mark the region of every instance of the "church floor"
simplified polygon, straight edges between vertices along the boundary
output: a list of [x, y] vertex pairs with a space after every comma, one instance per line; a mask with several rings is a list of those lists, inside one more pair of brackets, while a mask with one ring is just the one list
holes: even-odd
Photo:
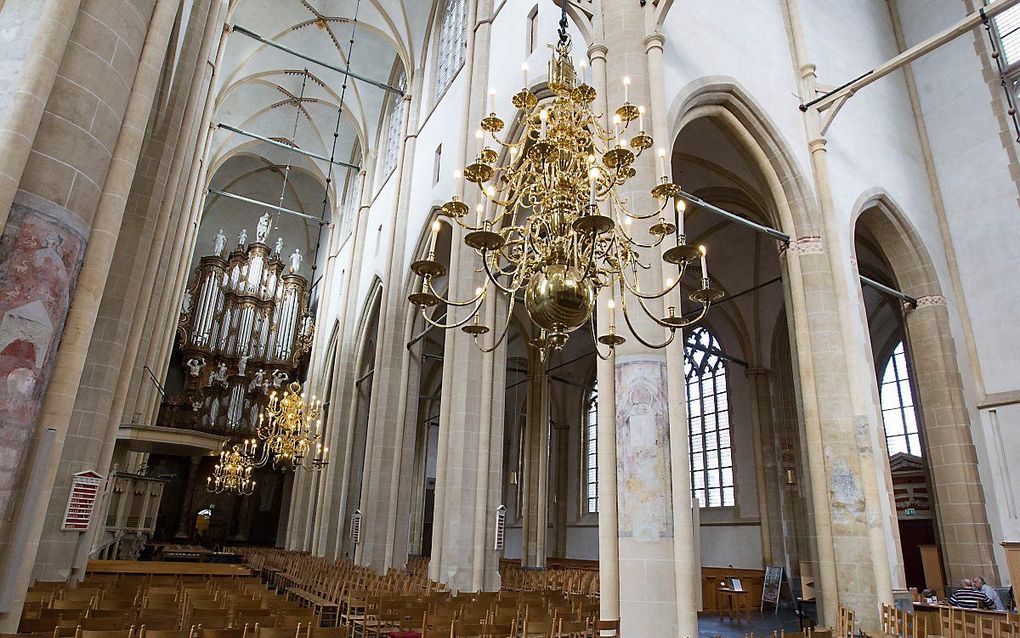
[[775, 632], [785, 631], [790, 632], [799, 630], [799, 623], [793, 610], [787, 609], [780, 609], [777, 614], [770, 611], [763, 614], [755, 612], [751, 614], [750, 624], [745, 619], [739, 622], [728, 619], [720, 620], [717, 613], [705, 613], [699, 614], [699, 638], [712, 638], [718, 636], [722, 638], [742, 638], [749, 633], [758, 636], [770, 636]]

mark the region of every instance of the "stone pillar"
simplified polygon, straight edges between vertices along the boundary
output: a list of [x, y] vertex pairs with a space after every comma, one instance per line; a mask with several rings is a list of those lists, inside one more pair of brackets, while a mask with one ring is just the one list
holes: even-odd
[[525, 438], [523, 466], [523, 474], [520, 480], [523, 490], [522, 540], [523, 544], [522, 566], [544, 568], [546, 564], [549, 510], [549, 449], [550, 445], [549, 378], [545, 363], [541, 361], [535, 349], [529, 349], [529, 371], [527, 408], [523, 434]]
[[[665, 348], [667, 375], [667, 385], [674, 539], [673, 552], [676, 598], [677, 630], [680, 635], [693, 636], [698, 632], [697, 615], [700, 606], [701, 566], [692, 496], [689, 439], [683, 334], [679, 331], [675, 340]], [[653, 140], [671, 156], [672, 142], [667, 118], [668, 108], [665, 97], [665, 81], [663, 67], [663, 48], [666, 39], [661, 33], [653, 32], [644, 38], [649, 81], [649, 101]]]
[[408, 419], [408, 403], [410, 354], [405, 346], [408, 335], [410, 308], [402, 282], [407, 279], [408, 265], [405, 259], [405, 247], [408, 241], [407, 224], [401, 222], [409, 217], [412, 174], [417, 134], [411, 132], [410, 123], [414, 122], [417, 129], [418, 107], [421, 101], [423, 73], [419, 70], [411, 76], [407, 92], [404, 96], [401, 151], [394, 178], [398, 185], [398, 195], [389, 224], [391, 235], [383, 301], [380, 310], [379, 330], [374, 364], [373, 385], [361, 500], [363, 534], [357, 563], [371, 567], [381, 575], [391, 567], [406, 565], [414, 446], [415, 441], [414, 414]]
[[[598, 392], [597, 415], [597, 447], [600, 596], [600, 617], [604, 619], [620, 619], [620, 565], [618, 515], [618, 494], [615, 380], [615, 354], [611, 351], [608, 358], [597, 357], [596, 366]], [[608, 113], [606, 98], [606, 56], [608, 49], [604, 44], [597, 42], [590, 45], [587, 52], [592, 71], [593, 85], [597, 92], [596, 111]], [[610, 324], [608, 302], [612, 297], [612, 291], [605, 289], [600, 292], [596, 310], [596, 326], [603, 327]]]
[[[501, 498], [500, 462], [502, 437], [504, 389], [499, 380], [505, 373], [505, 352], [500, 348], [498, 355], [481, 353], [469, 336], [458, 330], [449, 330], [446, 335], [438, 449], [434, 532], [429, 576], [447, 584], [453, 591], [499, 590], [498, 555], [492, 548], [495, 512]], [[468, 44], [464, 71], [469, 89], [465, 93], [465, 125], [456, 165], [463, 166], [473, 137], [471, 133], [484, 115], [490, 56], [492, 0], [472, 0], [468, 6]], [[451, 284], [449, 295], [456, 299], [470, 298], [477, 287], [484, 284], [484, 276], [476, 272], [472, 253], [463, 248], [461, 230], [455, 226], [452, 235], [452, 251], [449, 270]], [[452, 308], [447, 321], [461, 319], [463, 309]], [[484, 320], [492, 316], [494, 294], [490, 294]], [[500, 322], [486, 338], [478, 342], [486, 345], [501, 326]]]
[[[133, 183], [177, 10], [175, 0], [157, 0], [117, 142], [97, 210], [76, 291], [68, 316], [67, 328], [61, 342], [52, 382], [43, 403], [41, 414], [48, 425], [55, 425], [70, 438], [70, 445], [63, 446], [62, 454], [54, 459], [54, 479], [47, 518], [49, 523], [41, 538], [35, 571], [36, 577], [51, 580], [68, 578], [73, 572], [76, 541], [59, 529], [70, 486], [70, 477], [74, 472], [97, 468], [107, 428], [108, 411], [101, 406], [101, 400], [112, 401], [112, 396], [96, 392], [83, 392], [81, 412], [75, 429], [68, 432], [103, 297], [109, 283], [116, 289], [120, 281], [108, 281], [116, 253], [117, 239], [125, 224], [125, 211]], [[90, 376], [111, 375], [110, 383], [115, 382], [116, 374], [108, 360], [98, 361], [104, 344], [97, 342]], [[114, 354], [122, 353], [119, 345]]]
[[[58, 431], [43, 488], [44, 498], [49, 498], [74, 397], [110, 263], [173, 20], [174, 7], [152, 11], [157, 2], [83, 2], [91, 18], [78, 22], [71, 39], [78, 45], [67, 49], [46, 107], [1, 244], [0, 278], [7, 293], [0, 335], [13, 330], [28, 337], [4, 340], [12, 367], [3, 371], [6, 387], [17, 391], [3, 399], [3, 423], [13, 436], [3, 438], [26, 445], [44, 391], [40, 422]], [[18, 465], [12, 463], [4, 470], [2, 507], [5, 520], [10, 520]], [[19, 562], [18, 582], [27, 583], [38, 545], [30, 542], [28, 552], [3, 558]], [[30, 539], [38, 539], [42, 527], [44, 511], [20, 512], [16, 515], [30, 517]], [[4, 618], [0, 630], [17, 624], [16, 614]], [[28, 281], [40, 273], [48, 273], [44, 281]], [[27, 456], [13, 449], [12, 461]]]
[[764, 565], [773, 565], [774, 559], [772, 542], [770, 509], [778, 504], [769, 502], [765, 471], [766, 467], [764, 450], [767, 444], [764, 439], [764, 433], [773, 417], [771, 407], [771, 392], [768, 369], [759, 367], [749, 367], [744, 370], [750, 386], [750, 393], [752, 401], [752, 421], [754, 436], [754, 451], [760, 532], [762, 545], [763, 561]]
[[356, 394], [355, 381], [358, 374], [357, 365], [343, 365], [343, 362], [355, 360], [358, 352], [358, 307], [354, 301], [360, 297], [355, 289], [354, 265], [362, 262], [367, 227], [367, 220], [372, 194], [369, 187], [371, 171], [375, 164], [373, 152], [361, 159], [367, 170], [362, 170], [358, 178], [361, 182], [361, 201], [356, 204], [353, 233], [343, 268], [343, 296], [337, 315], [339, 321], [338, 352], [333, 378], [334, 388], [331, 400], [336, 407], [329, 417], [326, 428], [333, 457], [326, 469], [326, 483], [338, 487], [328, 491], [323, 507], [322, 523], [326, 529], [321, 553], [335, 557], [342, 557], [343, 532], [347, 518], [348, 469], [352, 461], [350, 457], [356, 418]]
[[[892, 602], [892, 568], [898, 561], [898, 533], [890, 498], [891, 480], [875, 461], [875, 450], [885, 450], [881, 440], [882, 424], [878, 406], [874, 365], [860, 352], [870, 352], [857, 274], [850, 261], [850, 240], [834, 209], [821, 113], [813, 107], [804, 112], [805, 131], [818, 203], [820, 236], [802, 240], [799, 261], [805, 279], [790, 284], [801, 289], [792, 295], [793, 304], [803, 304], [810, 324], [805, 351], [798, 341], [798, 357], [811, 357], [811, 364], [801, 361], [801, 377], [814, 374], [819, 424], [805, 423], [809, 430], [807, 451], [811, 465], [823, 464], [823, 471], [813, 468], [812, 490], [828, 490], [828, 507], [814, 507], [816, 528], [828, 526], [832, 541], [833, 574], [822, 574], [835, 589], [823, 593], [822, 617], [826, 623], [834, 623], [838, 605], [853, 608], [864, 631], [877, 631], [881, 604]], [[818, 87], [814, 64], [809, 61], [804, 42], [798, 0], [786, 0], [795, 60], [800, 73], [800, 95], [816, 95]], [[803, 340], [805, 324], [793, 322], [795, 338]], [[805, 409], [805, 422], [811, 418]]]
[[10, 0], [0, 5], [4, 9], [0, 19], [0, 67], [3, 79], [0, 95], [0, 147], [5, 151], [0, 157], [0, 234], [3, 232], [50, 96], [76, 20], [81, 0]]
[[200, 483], [199, 468], [202, 457], [191, 457], [190, 462], [188, 475], [185, 482], [186, 490], [182, 504], [178, 529], [173, 539], [185, 542], [189, 540], [194, 509], [193, 505], [195, 492], [199, 488], [195, 487]]

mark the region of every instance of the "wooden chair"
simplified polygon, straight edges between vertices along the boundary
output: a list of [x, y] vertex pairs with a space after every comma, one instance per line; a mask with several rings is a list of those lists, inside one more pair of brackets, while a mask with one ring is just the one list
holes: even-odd
[[191, 625], [210, 630], [216, 629], [217, 630], [230, 628], [231, 622], [231, 617], [223, 610], [214, 611], [210, 612], [201, 612], [197, 613], [193, 612], [187, 615], [184, 620], [184, 626]]
[[0, 638], [58, 638], [55, 628], [53, 632], [12, 633], [0, 633]]
[[301, 638], [301, 632], [299, 624], [293, 627], [266, 627], [256, 624], [254, 630], [252, 638]]
[[342, 625], [334, 627], [323, 627], [308, 625], [301, 627], [303, 638], [350, 638], [350, 629], [347, 625]]
[[213, 629], [204, 627], [199, 625], [195, 634], [195, 638], [247, 638], [248, 626], [236, 628], [224, 629]]
[[303, 609], [297, 610], [277, 611], [274, 626], [278, 628], [289, 627], [295, 627], [299, 625], [319, 625], [319, 620], [313, 609]]
[[608, 620], [604, 619], [600, 619], [593, 622], [592, 635], [596, 638], [620, 638], [620, 623], [619, 619]]
[[121, 617], [103, 618], [97, 618], [87, 617], [80, 619], [79, 626], [82, 630], [94, 632], [99, 631], [103, 632], [114, 631], [121, 631], [133, 628], [133, 617], [119, 616]]
[[[157, 617], [145, 619], [138, 618], [137, 623], [151, 632], [150, 633], [160, 632], [161, 633], [181, 631], [181, 623], [179, 617], [173, 616]], [[142, 638], [140, 634], [138, 638]]]
[[184, 630], [169, 630], [153, 629], [143, 623], [140, 628], [139, 633], [137, 638], [193, 638], [194, 627]]
[[36, 592], [55, 592], [64, 590], [66, 587], [66, 581], [42, 581], [36, 580], [30, 588], [29, 591]]
[[19, 633], [24, 634], [47, 633], [52, 634], [58, 627], [60, 620], [59, 616], [56, 618], [39, 618], [35, 619], [29, 618], [21, 618], [18, 629]]
[[74, 635], [77, 638], [134, 638], [134, 628], [132, 627], [125, 630], [90, 630], [84, 629], [79, 625]]

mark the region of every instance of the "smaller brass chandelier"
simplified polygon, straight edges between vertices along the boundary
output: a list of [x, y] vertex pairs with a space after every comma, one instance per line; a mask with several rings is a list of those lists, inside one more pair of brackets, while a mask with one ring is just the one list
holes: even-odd
[[[570, 333], [588, 323], [597, 342], [612, 349], [626, 342], [616, 331], [614, 301], [609, 299], [610, 318], [608, 332], [597, 334], [593, 315], [597, 295], [603, 288], [613, 293], [632, 335], [647, 348], [663, 348], [673, 341], [677, 330], [700, 321], [724, 293], [710, 285], [705, 247], [688, 244], [684, 229], [685, 206], [680, 187], [668, 178], [664, 148], [658, 151], [658, 182], [649, 192], [654, 203], [650, 211], [636, 211], [620, 187], [636, 176], [635, 161], [654, 144], [644, 129], [644, 108], [631, 103], [626, 90], [623, 104], [614, 111], [611, 127], [604, 127], [593, 107], [596, 90], [576, 75], [571, 58], [564, 3], [559, 35], [549, 67], [550, 100], [543, 102], [526, 85], [511, 98], [520, 132], [519, 142], [498, 136], [505, 123], [495, 115], [494, 92], [489, 91], [489, 115], [481, 120], [476, 159], [464, 169], [464, 179], [479, 186], [476, 211], [455, 195], [440, 211], [464, 230], [463, 242], [479, 256], [486, 281], [466, 300], [444, 299], [432, 282], [446, 274], [446, 267], [434, 258], [439, 222], [434, 222], [427, 256], [410, 264], [422, 284], [408, 297], [429, 325], [445, 329], [462, 328], [485, 351], [491, 351], [505, 339], [515, 304], [520, 297], [539, 335], [531, 343], [545, 359], [549, 351], [563, 348]], [[479, 323], [483, 302], [493, 294], [506, 296], [504, 323], [492, 346], [484, 347], [476, 339], [495, 327]], [[670, 331], [665, 342], [652, 342], [639, 335], [631, 316], [636, 306], [654, 324]], [[642, 290], [638, 272], [651, 269], [651, 259], [661, 259], [664, 282], [662, 289]], [[467, 309], [466, 317], [443, 324], [434, 320], [426, 310], [440, 304]], [[635, 222], [647, 222], [649, 238], [639, 238]], [[666, 312], [661, 314], [647, 302], [661, 299]], [[685, 314], [680, 308], [685, 296], [695, 307]], [[696, 272], [693, 282], [681, 284], [689, 272]]]
[[230, 450], [225, 449], [221, 450], [219, 463], [214, 466], [213, 475], [207, 477], [207, 491], [218, 494], [223, 493], [235, 493], [241, 495], [249, 495], [253, 493], [256, 483], [252, 477], [252, 473], [255, 465], [253, 459], [258, 444], [253, 438], [234, 445]]
[[322, 404], [314, 395], [308, 403], [300, 382], [291, 382], [281, 397], [274, 390], [270, 395], [268, 403], [260, 415], [256, 432], [263, 445], [255, 465], [263, 466], [271, 461], [273, 469], [295, 470], [299, 468], [307, 470], [322, 470], [327, 464], [328, 448], [320, 445]]

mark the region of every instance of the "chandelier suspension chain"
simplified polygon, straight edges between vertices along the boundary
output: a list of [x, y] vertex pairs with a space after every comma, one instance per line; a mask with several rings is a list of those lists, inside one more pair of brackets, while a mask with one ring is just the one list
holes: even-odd
[[352, 60], [353, 48], [356, 37], [361, 0], [357, 0], [353, 17], [351, 36], [349, 40], [343, 81], [339, 98], [339, 102], [334, 130], [321, 210], [320, 215], [320, 231], [317, 235], [316, 242], [312, 257], [310, 284], [310, 292], [315, 290], [318, 283], [316, 279], [317, 263], [321, 242], [321, 230], [329, 204], [329, 189], [332, 182], [334, 164], [339, 135], [339, 131], [342, 119], [345, 97], [350, 79], [350, 71]]
[[275, 217], [274, 230], [279, 232], [279, 221], [281, 213], [279, 209], [283, 207], [287, 187], [289, 180], [289, 175], [295, 152], [294, 149], [297, 145], [296, 138], [308, 76], [308, 69], [305, 68], [302, 75], [302, 82], [298, 97], [295, 101], [295, 118], [292, 130], [291, 145], [291, 150], [288, 151], [287, 161], [284, 172], [284, 177]]

